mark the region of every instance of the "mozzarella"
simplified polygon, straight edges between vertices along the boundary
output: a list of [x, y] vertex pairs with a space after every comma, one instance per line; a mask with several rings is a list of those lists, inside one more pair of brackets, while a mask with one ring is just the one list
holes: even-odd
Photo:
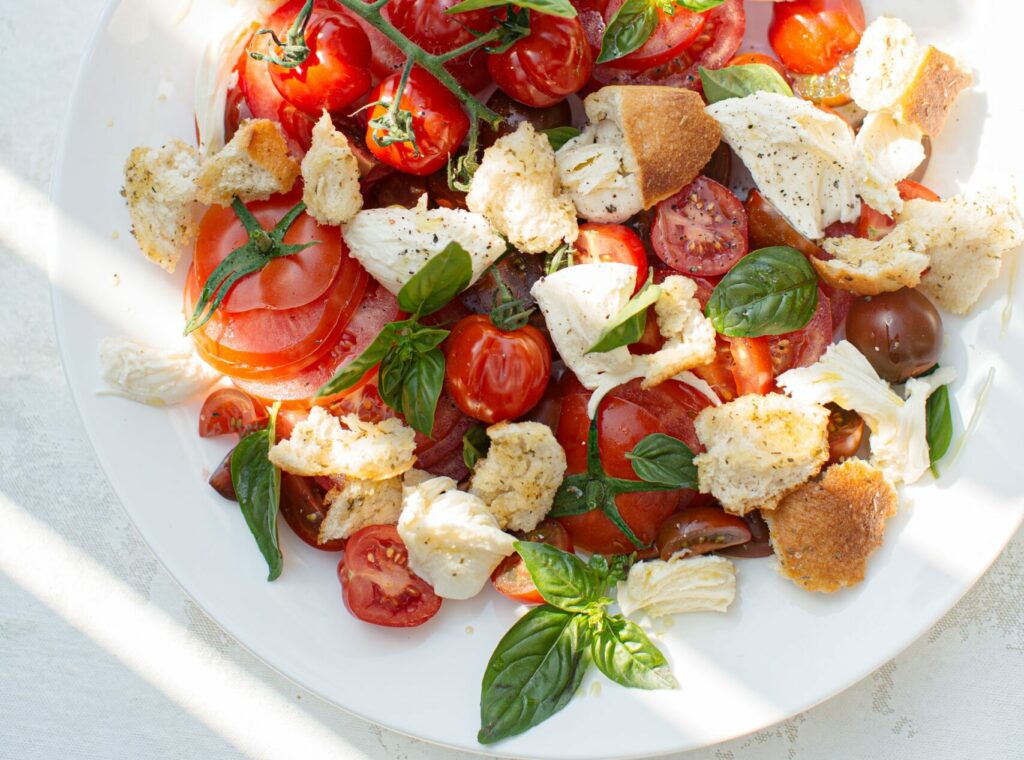
[[735, 566], [727, 559], [717, 556], [701, 556], [690, 558], [678, 555], [668, 560], [655, 560], [633, 564], [625, 581], [618, 584], [618, 603], [623, 613], [629, 616], [640, 610], [653, 618], [688, 612], [711, 611], [725, 612], [734, 600], [736, 587]]
[[849, 80], [851, 94], [855, 102], [867, 111], [898, 110], [898, 104], [910, 87], [926, 56], [927, 49], [919, 45], [911, 28], [900, 19], [882, 16], [876, 19], [865, 29], [855, 54], [853, 69]]
[[210, 43], [205, 48], [197, 71], [194, 92], [194, 106], [200, 151], [205, 156], [212, 156], [226, 144], [225, 115], [228, 91], [238, 86], [239, 75], [236, 64], [260, 24], [250, 21], [236, 27], [216, 43]]
[[555, 155], [561, 182], [570, 195], [580, 216], [590, 221], [606, 223], [622, 223], [643, 209], [644, 203], [639, 184], [634, 172], [628, 168], [623, 133], [611, 119], [603, 119], [587, 126], [580, 135], [567, 142]]
[[492, 230], [488, 222], [482, 215], [459, 209], [438, 208], [428, 210], [426, 193], [415, 208], [392, 207], [360, 211], [349, 224], [343, 227], [342, 234], [351, 254], [389, 291], [397, 295], [403, 285], [433, 257], [442, 251], [450, 242], [458, 242], [472, 258], [474, 282], [506, 251], [506, 242]]
[[209, 367], [195, 354], [190, 345], [174, 350], [158, 349], [127, 337], [110, 337], [101, 341], [99, 349], [101, 376], [109, 388], [97, 392], [101, 395], [114, 395], [154, 406], [174, 405], [187, 401], [206, 390], [220, 379], [221, 375]]
[[867, 115], [855, 142], [857, 157], [857, 187], [862, 199], [874, 209], [890, 216], [902, 210], [903, 202], [896, 184], [910, 175], [926, 157], [922, 142], [923, 133], [917, 126], [900, 124], [887, 112], [878, 112]]
[[432, 585], [437, 596], [451, 599], [467, 599], [479, 593], [498, 564], [514, 550], [514, 537], [501, 531], [496, 520], [478, 496], [458, 490], [455, 480], [445, 477], [438, 477], [406, 490], [397, 529], [408, 550], [410, 569]]

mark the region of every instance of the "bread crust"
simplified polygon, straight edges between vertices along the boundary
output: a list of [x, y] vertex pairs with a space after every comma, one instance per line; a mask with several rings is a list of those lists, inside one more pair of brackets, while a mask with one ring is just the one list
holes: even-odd
[[961, 92], [972, 85], [972, 75], [961, 70], [953, 57], [930, 45], [912, 83], [901, 100], [903, 121], [918, 126], [925, 134], [934, 136], [940, 133], [945, 125], [954, 104]]
[[208, 205], [229, 206], [236, 195], [246, 202], [267, 199], [276, 193], [289, 192], [300, 174], [300, 165], [289, 153], [288, 145], [279, 124], [266, 119], [245, 120], [226, 147], [204, 162], [196, 180], [199, 201]]

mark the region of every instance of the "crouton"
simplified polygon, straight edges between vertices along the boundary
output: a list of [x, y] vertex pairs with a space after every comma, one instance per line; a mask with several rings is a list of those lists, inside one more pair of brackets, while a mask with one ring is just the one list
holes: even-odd
[[312, 145], [301, 164], [304, 187], [303, 199], [311, 216], [323, 225], [338, 226], [348, 223], [362, 209], [363, 201], [359, 184], [360, 176], [358, 163], [345, 136], [336, 130], [329, 115], [325, 112], [314, 128]]
[[299, 164], [290, 155], [287, 142], [278, 124], [265, 118], [244, 121], [229, 143], [213, 156], [203, 162], [196, 180], [199, 202], [211, 205], [229, 206], [235, 196], [246, 202], [267, 199], [273, 195], [290, 191], [300, 173]]
[[476, 464], [470, 483], [469, 492], [480, 497], [497, 520], [501, 530], [532, 531], [551, 509], [556, 491], [562, 482], [566, 467], [565, 453], [549, 427], [537, 422], [502, 423], [490, 426], [486, 431], [491, 443], [487, 456]]
[[329, 491], [323, 501], [328, 511], [321, 524], [317, 540], [320, 545], [336, 539], [345, 539], [362, 528], [372, 525], [396, 525], [402, 508], [403, 483], [401, 476], [377, 481], [345, 478], [342, 483]]
[[888, 235], [877, 241], [849, 236], [825, 239], [822, 243], [824, 250], [836, 258], [827, 261], [810, 256], [810, 261], [821, 278], [831, 286], [861, 295], [869, 296], [898, 290], [905, 287], [914, 288], [920, 283], [922, 274], [929, 265], [929, 256], [919, 250], [925, 242], [913, 227], [899, 226]]
[[466, 201], [469, 211], [483, 215], [499, 233], [503, 234], [513, 246], [526, 253], [551, 252], [564, 243], [571, 243], [577, 238], [578, 230], [575, 207], [570, 197], [562, 192], [559, 182], [554, 150], [546, 136], [537, 132], [529, 122], [523, 121], [515, 132], [501, 137], [485, 151], [481, 164], [474, 175]]
[[746, 395], [721, 406], [704, 408], [695, 419], [696, 432], [706, 451], [693, 458], [697, 467], [700, 492], [713, 494], [727, 511], [741, 515], [758, 508], [766, 511], [774, 509], [784, 495], [817, 474], [829, 456], [827, 429], [829, 411], [818, 404], [800, 404], [785, 396], [773, 393], [764, 396]]
[[859, 459], [852, 458], [829, 467], [820, 480], [803, 485], [786, 496], [775, 510], [765, 513], [780, 572], [807, 590], [830, 593], [863, 581], [868, 558], [882, 544], [887, 520], [898, 511], [898, 495], [881, 471]]
[[655, 386], [683, 372], [714, 362], [716, 354], [716, 332], [710, 321], [705, 316], [698, 300], [694, 297], [698, 286], [692, 279], [679, 275], [668, 276], [661, 284], [662, 295], [654, 305], [659, 331], [667, 341], [661, 349], [649, 357], [643, 387], [648, 388]]
[[180, 140], [174, 140], [158, 150], [142, 147], [133, 149], [126, 162], [124, 191], [132, 223], [132, 232], [144, 254], [152, 261], [172, 273], [182, 254], [195, 239], [198, 233], [198, 223], [195, 212], [197, 190], [194, 181], [199, 171], [199, 156], [197, 151]]

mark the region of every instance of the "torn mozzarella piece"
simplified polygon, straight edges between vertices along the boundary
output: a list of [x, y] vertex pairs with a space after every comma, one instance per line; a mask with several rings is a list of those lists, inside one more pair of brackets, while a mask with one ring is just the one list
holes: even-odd
[[126, 337], [111, 337], [101, 340], [99, 351], [101, 375], [108, 388], [100, 391], [99, 395], [114, 395], [154, 406], [174, 405], [187, 401], [206, 390], [220, 379], [221, 375], [204, 363], [195, 353], [190, 345], [174, 350], [159, 349]]
[[644, 611], [652, 619], [681, 613], [707, 611], [725, 612], [734, 600], [736, 587], [735, 565], [721, 556], [709, 555], [694, 557], [676, 556], [667, 561], [661, 559], [636, 563], [631, 567], [626, 580], [618, 584], [618, 603], [625, 616]]
[[896, 184], [910, 175], [926, 157], [922, 142], [923, 134], [916, 126], [900, 124], [887, 112], [878, 112], [867, 115], [855, 141], [857, 156], [857, 182], [860, 196], [871, 208], [890, 216], [902, 210], [904, 205]]
[[643, 209], [644, 204], [638, 181], [627, 165], [627, 157], [623, 144], [623, 133], [613, 121], [608, 119], [587, 125], [580, 135], [567, 142], [556, 154], [556, 158], [561, 182], [571, 196], [579, 215], [589, 221], [605, 223], [622, 223]]

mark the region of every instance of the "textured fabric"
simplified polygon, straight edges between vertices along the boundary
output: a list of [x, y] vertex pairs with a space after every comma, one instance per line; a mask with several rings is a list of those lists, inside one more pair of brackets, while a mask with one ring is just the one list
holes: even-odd
[[[1, 0], [0, 24], [5, 42], [4, 104], [0, 117], [0, 295], [4, 319], [0, 321], [0, 760], [90, 760], [284, 758], [465, 759], [471, 758], [402, 737], [351, 717], [301, 690], [250, 656], [182, 594], [140, 539], [101, 473], [70, 400], [56, 352], [45, 270], [49, 247], [46, 196], [59, 129], [82, 51], [106, 0]], [[881, 758], [916, 760], [1012, 758], [1024, 756], [1024, 539], [1020, 537], [960, 605], [908, 651], [838, 697], [794, 719], [758, 734], [684, 756], [689, 760], [743, 760]], [[161, 669], [159, 652], [174, 650], [178, 672]]]

